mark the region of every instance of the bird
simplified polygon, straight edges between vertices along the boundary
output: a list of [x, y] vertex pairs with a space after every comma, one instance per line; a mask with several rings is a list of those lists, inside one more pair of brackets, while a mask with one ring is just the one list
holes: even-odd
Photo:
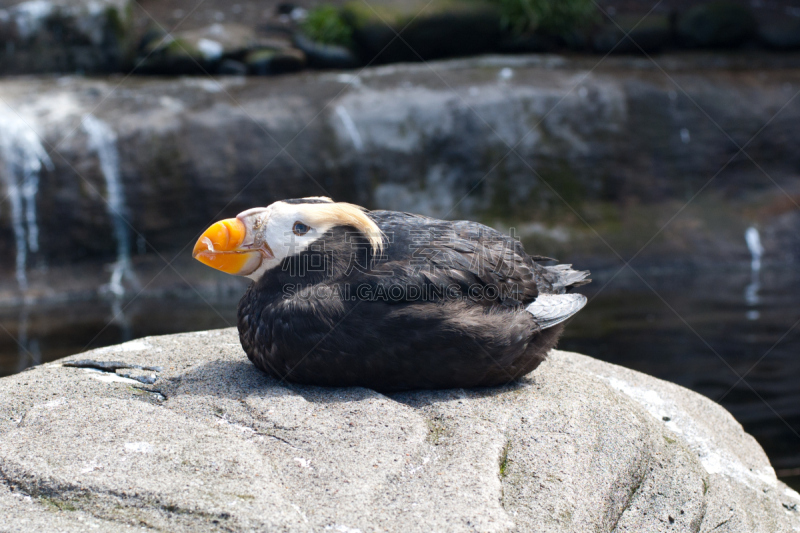
[[570, 290], [590, 282], [588, 271], [573, 270], [570, 264], [544, 265], [555, 261], [547, 257], [527, 254], [519, 240], [477, 222], [440, 220], [410, 213], [367, 209], [323, 196], [276, 201], [267, 207], [249, 209], [232, 218], [215, 222], [197, 239], [192, 256], [209, 267], [252, 279], [237, 308], [237, 326], [241, 344], [251, 363], [277, 380], [300, 384], [333, 387], [365, 387], [381, 392], [423, 389], [488, 387], [509, 384], [534, 370], [556, 344], [566, 321], [586, 305], [587, 297]]

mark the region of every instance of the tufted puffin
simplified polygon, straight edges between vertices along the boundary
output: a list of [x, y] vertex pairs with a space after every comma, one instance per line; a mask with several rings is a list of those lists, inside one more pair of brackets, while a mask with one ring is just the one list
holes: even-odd
[[589, 271], [574, 271], [570, 265], [542, 266], [549, 258], [527, 255], [518, 241], [482, 224], [468, 221], [445, 221], [402, 212], [374, 211], [322, 197], [278, 201], [266, 207], [250, 209], [209, 227], [195, 244], [192, 257], [213, 268], [253, 280], [239, 304], [237, 325], [243, 350], [256, 366], [277, 379], [320, 386], [362, 386], [381, 391], [412, 389], [490, 386], [508, 383], [534, 370], [556, 343], [566, 320], [586, 305], [586, 296], [567, 291], [588, 282]]

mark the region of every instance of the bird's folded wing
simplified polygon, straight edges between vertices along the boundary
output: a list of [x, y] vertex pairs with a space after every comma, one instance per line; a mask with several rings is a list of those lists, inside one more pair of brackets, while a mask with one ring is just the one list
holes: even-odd
[[526, 307], [527, 311], [534, 315], [536, 321], [543, 330], [556, 325], [564, 321], [575, 314], [586, 305], [587, 299], [585, 295], [573, 293], [574, 294], [539, 294], [535, 301]]

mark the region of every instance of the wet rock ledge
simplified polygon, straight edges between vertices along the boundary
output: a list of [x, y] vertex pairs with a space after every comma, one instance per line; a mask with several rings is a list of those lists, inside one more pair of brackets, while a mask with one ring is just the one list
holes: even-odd
[[424, 391], [387, 396], [365, 389], [328, 389], [293, 386], [266, 378], [246, 360], [233, 329], [141, 339], [72, 357], [0, 380], [0, 520], [4, 531], [114, 531], [143, 526], [166, 531], [550, 531], [800, 531], [800, 496], [778, 481], [762, 449], [721, 406], [678, 386], [577, 354], [554, 351], [548, 361], [521, 382], [497, 389]]

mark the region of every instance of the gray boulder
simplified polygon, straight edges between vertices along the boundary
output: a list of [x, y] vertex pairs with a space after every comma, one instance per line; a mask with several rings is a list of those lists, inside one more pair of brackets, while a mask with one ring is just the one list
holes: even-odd
[[4, 531], [121, 531], [136, 526], [168, 531], [263, 530], [300, 531], [670, 531], [763, 532], [800, 530], [799, 495], [778, 481], [762, 449], [725, 410], [709, 400], [673, 384], [576, 354], [554, 351], [547, 362], [522, 381], [497, 389], [421, 391], [385, 396], [366, 389], [329, 389], [295, 386], [265, 377], [246, 360], [233, 329], [137, 340], [68, 358], [72, 360], [118, 361], [99, 370], [52, 363], [0, 380], [0, 514]]

